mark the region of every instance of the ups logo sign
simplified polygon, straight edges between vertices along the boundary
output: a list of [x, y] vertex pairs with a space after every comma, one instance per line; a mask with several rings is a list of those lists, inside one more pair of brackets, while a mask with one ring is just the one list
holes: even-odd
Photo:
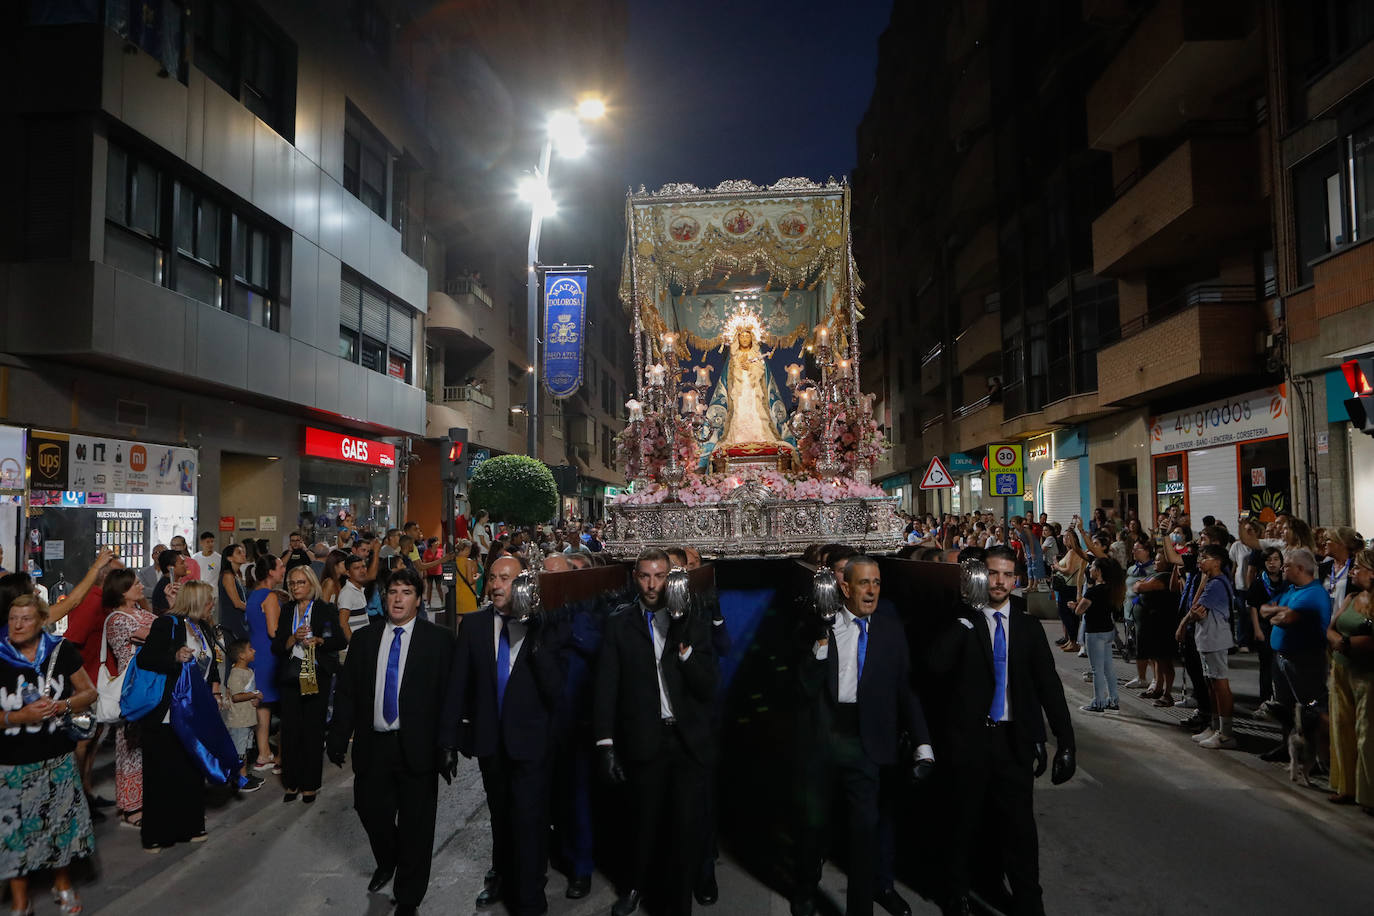
[[30, 439], [30, 460], [33, 485], [51, 489], [65, 489], [67, 480], [68, 443], [65, 438], [58, 440], [43, 437], [35, 432]]

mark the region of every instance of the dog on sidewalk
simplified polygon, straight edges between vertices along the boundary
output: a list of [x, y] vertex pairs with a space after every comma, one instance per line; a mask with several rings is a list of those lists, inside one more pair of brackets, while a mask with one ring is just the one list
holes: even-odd
[[1314, 704], [1304, 704], [1297, 701], [1294, 708], [1294, 725], [1288, 737], [1290, 780], [1296, 783], [1301, 778], [1309, 788], [1313, 784], [1311, 776], [1317, 758], [1316, 745], [1313, 737], [1318, 726], [1319, 716]]

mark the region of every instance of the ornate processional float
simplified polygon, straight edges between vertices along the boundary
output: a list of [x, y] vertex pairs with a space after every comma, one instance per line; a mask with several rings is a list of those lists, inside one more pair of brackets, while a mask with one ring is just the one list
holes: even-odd
[[627, 243], [619, 293], [632, 318], [636, 390], [626, 405], [630, 422], [617, 438], [617, 459], [634, 485], [631, 493], [619, 495], [609, 508], [608, 550], [617, 557], [630, 558], [646, 547], [695, 545], [705, 557], [793, 557], [815, 542], [841, 542], [876, 553], [896, 550], [904, 542], [895, 502], [869, 481], [873, 465], [888, 446], [872, 414], [872, 396], [860, 393], [859, 282], [850, 246], [849, 187], [842, 183], [790, 178], [765, 187], [734, 180], [705, 191], [684, 183], [627, 195]]

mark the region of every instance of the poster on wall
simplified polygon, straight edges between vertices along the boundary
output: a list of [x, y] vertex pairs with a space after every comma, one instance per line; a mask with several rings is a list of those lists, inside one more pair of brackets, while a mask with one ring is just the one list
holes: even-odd
[[71, 435], [34, 429], [30, 437], [29, 454], [33, 487], [61, 491], [188, 496], [195, 496], [198, 466], [197, 452], [193, 449], [110, 438]]

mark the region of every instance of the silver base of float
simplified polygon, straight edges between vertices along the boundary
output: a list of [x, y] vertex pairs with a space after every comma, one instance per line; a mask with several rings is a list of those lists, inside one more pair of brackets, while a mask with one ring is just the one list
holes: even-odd
[[747, 481], [717, 504], [692, 505], [672, 502], [644, 505], [610, 505], [609, 522], [605, 535], [606, 550], [616, 559], [633, 559], [642, 549], [694, 546], [708, 559], [800, 556], [811, 544], [841, 543], [871, 554], [892, 553], [904, 546], [904, 523], [897, 513], [898, 497], [836, 499], [832, 501], [776, 499], [756, 481]]

